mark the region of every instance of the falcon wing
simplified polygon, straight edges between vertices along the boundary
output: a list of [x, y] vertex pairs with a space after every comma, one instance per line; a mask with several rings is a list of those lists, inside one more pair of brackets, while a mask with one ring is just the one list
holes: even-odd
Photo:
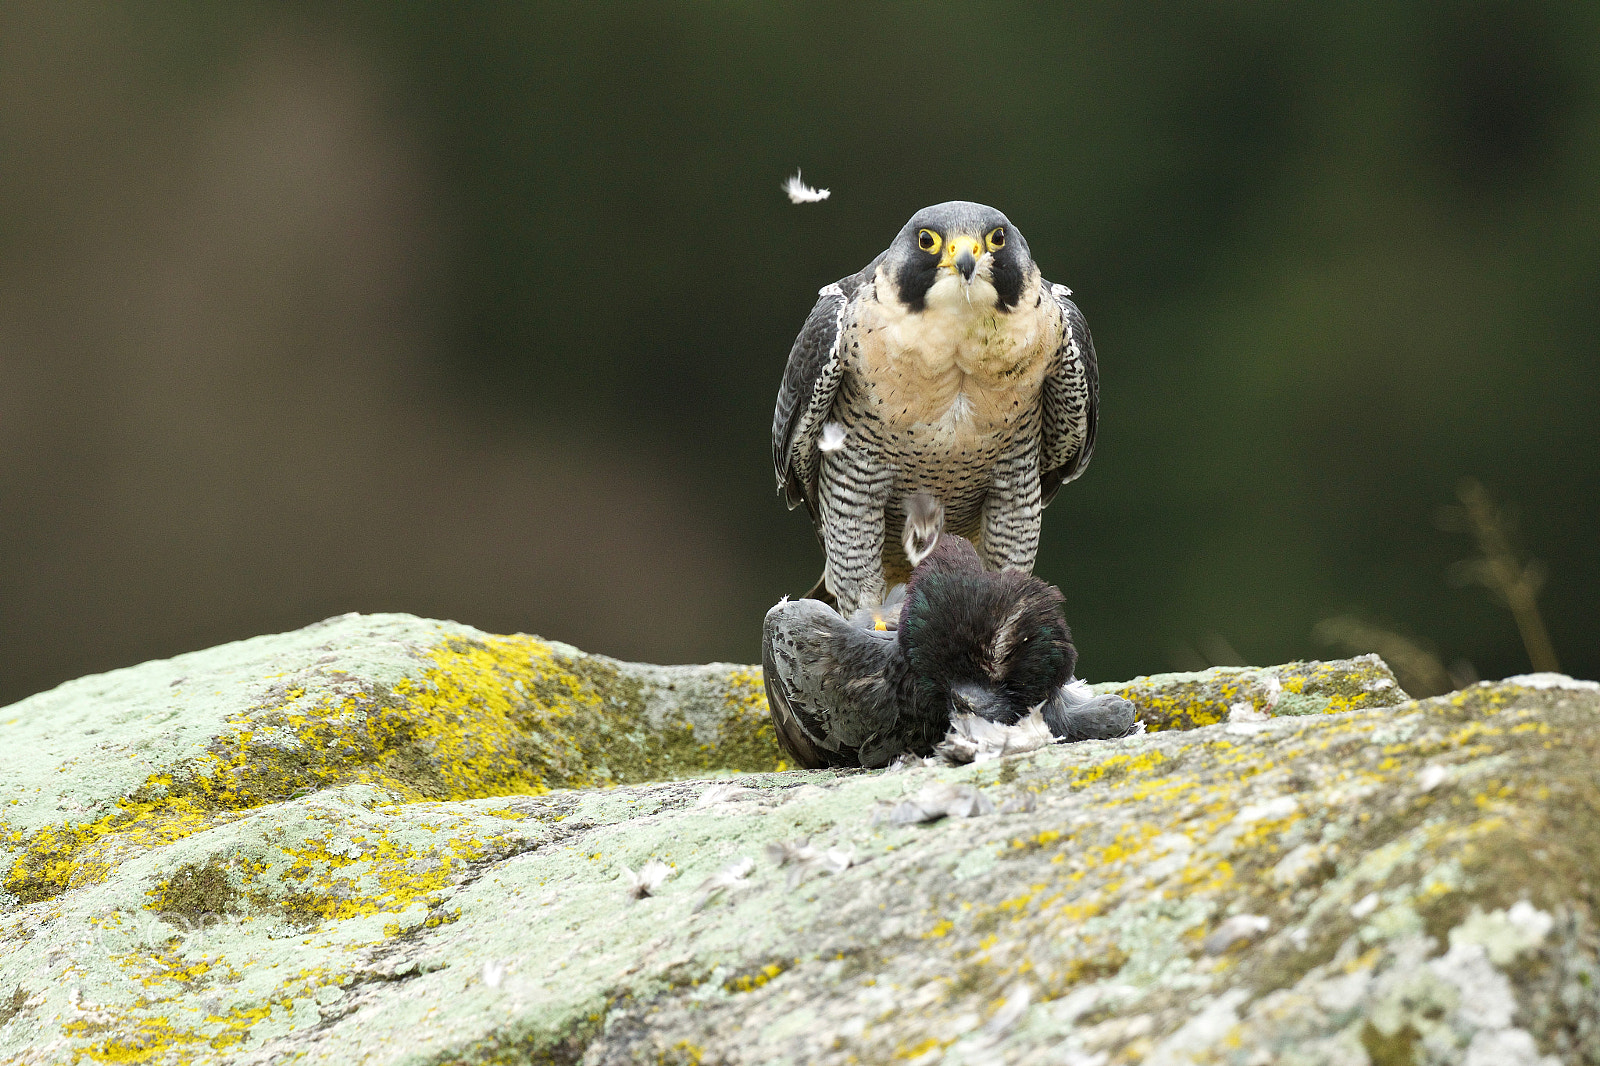
[[802, 599], [779, 602], [765, 617], [763, 639], [763, 669], [771, 716], [781, 746], [801, 767], [861, 766], [864, 756], [875, 765], [884, 765], [899, 749], [894, 734], [907, 674], [896, 634], [857, 627], [817, 600]]
[[815, 518], [818, 440], [831, 408], [843, 370], [840, 348], [846, 312], [857, 289], [872, 278], [878, 259], [861, 272], [820, 289], [817, 302], [796, 339], [788, 359], [775, 408], [772, 433], [773, 456], [778, 485], [791, 509], [804, 502]]
[[1090, 332], [1082, 314], [1070, 298], [1070, 290], [1063, 286], [1045, 282], [1061, 311], [1066, 325], [1066, 334], [1056, 355], [1054, 367], [1044, 380], [1041, 470], [1042, 478], [1042, 502], [1048, 504], [1061, 485], [1077, 477], [1088, 464], [1096, 436], [1098, 395], [1098, 368]]

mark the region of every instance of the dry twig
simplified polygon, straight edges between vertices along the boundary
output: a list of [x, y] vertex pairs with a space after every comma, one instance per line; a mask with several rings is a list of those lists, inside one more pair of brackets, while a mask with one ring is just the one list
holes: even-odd
[[1493, 500], [1480, 482], [1467, 477], [1458, 484], [1457, 491], [1460, 506], [1441, 509], [1440, 524], [1448, 529], [1464, 529], [1472, 534], [1479, 548], [1480, 557], [1459, 561], [1451, 569], [1452, 580], [1480, 584], [1497, 596], [1513, 614], [1532, 667], [1536, 671], [1559, 672], [1559, 664], [1550, 636], [1535, 601], [1547, 575], [1538, 560], [1521, 561], [1513, 550], [1510, 537], [1516, 523]]

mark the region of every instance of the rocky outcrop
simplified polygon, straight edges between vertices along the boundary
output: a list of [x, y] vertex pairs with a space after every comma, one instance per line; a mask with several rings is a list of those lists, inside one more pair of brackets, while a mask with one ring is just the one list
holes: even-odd
[[352, 617], [75, 682], [0, 711], [0, 1059], [19, 1062], [1140, 1062], [1600, 1062], [1599, 961], [1591, 903], [1600, 843], [1593, 726], [1600, 685], [1540, 674], [1418, 702], [1407, 700], [1377, 659], [1156, 677], [1101, 687], [1134, 698], [1152, 732], [1124, 740], [1056, 747], [972, 766], [883, 772], [779, 771], [756, 669], [733, 666], [661, 668], [618, 663], [548, 642], [401, 616]]

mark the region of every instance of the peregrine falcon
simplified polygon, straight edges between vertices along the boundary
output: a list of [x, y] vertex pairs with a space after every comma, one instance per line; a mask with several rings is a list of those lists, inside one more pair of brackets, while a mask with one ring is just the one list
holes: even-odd
[[898, 550], [907, 498], [922, 489], [943, 501], [951, 531], [974, 542], [987, 569], [1031, 572], [1039, 540], [1041, 512], [1062, 484], [1078, 476], [1090, 460], [1097, 420], [1097, 366], [1089, 330], [1068, 289], [1043, 279], [1020, 231], [998, 210], [976, 203], [955, 200], [917, 211], [886, 250], [859, 272], [823, 288], [789, 355], [773, 418], [773, 452], [778, 485], [791, 509], [804, 502], [825, 547], [824, 575], [812, 595], [831, 594], [843, 616], [881, 602], [891, 584], [905, 580], [910, 568]]
[[1134, 729], [1134, 705], [1117, 696], [1095, 696], [1071, 679], [1077, 657], [1063, 613], [1061, 592], [1028, 574], [986, 572], [973, 545], [959, 536], [943, 535], [912, 572], [895, 628], [849, 621], [815, 599], [785, 600], [769, 610], [764, 624], [763, 665], [770, 711], [781, 748], [802, 767], [847, 766], [883, 767], [901, 754], [931, 755], [957, 719], [969, 716], [1005, 728], [1041, 713], [1043, 727], [1057, 740], [1112, 739]]

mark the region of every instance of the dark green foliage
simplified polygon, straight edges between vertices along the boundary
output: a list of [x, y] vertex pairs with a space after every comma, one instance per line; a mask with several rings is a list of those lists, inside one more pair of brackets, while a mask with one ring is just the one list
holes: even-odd
[[[1173, 651], [1220, 632], [1251, 662], [1314, 657], [1314, 622], [1352, 608], [1395, 620], [1492, 677], [1527, 668], [1506, 616], [1443, 580], [1457, 546], [1429, 526], [1459, 476], [1476, 474], [1524, 510], [1529, 551], [1551, 564], [1548, 617], [1565, 669], [1600, 674], [1594, 614], [1577, 590], [1600, 584], [1585, 532], [1600, 526], [1600, 440], [1593, 420], [1595, 313], [1597, 151], [1600, 18], [1591, 4], [1466, 1], [1456, 3], [1142, 9], [1096, 2], [1061, 10], [986, 5], [713, 7], [522, 4], [415, 7], [408, 21], [376, 7], [396, 85], [426, 132], [463, 229], [451, 285], [462, 388], [541, 420], [593, 409], [596, 427], [679, 448], [748, 545], [753, 586], [741, 617], [810, 585], [821, 558], [807, 523], [773, 500], [763, 432], [787, 348], [821, 284], [853, 271], [883, 248], [913, 209], [956, 196], [994, 204], [1022, 226], [1046, 275], [1075, 288], [1102, 353], [1102, 437], [1092, 466], [1047, 511], [1038, 572], [1069, 591], [1068, 613], [1097, 679], [1198, 665]], [[835, 195], [821, 206], [792, 207], [774, 187], [797, 164]], [[754, 659], [754, 624], [705, 644], [714, 657]], [[590, 312], [616, 324], [600, 337], [571, 329]], [[548, 269], [552, 241], [563, 250], [563, 270]]]

